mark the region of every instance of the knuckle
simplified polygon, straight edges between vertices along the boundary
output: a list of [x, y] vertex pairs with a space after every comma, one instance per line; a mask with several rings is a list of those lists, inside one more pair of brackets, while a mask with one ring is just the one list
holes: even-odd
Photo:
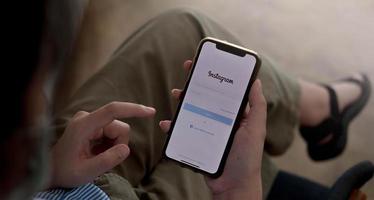
[[76, 118], [74, 118], [69, 121], [70, 126], [76, 127], [74, 126], [80, 126], [81, 123], [82, 125], [82, 118], [80, 117]]
[[88, 112], [84, 111], [79, 111], [76, 113], [75, 114], [73, 117], [74, 119], [79, 118], [83, 116], [88, 114]]
[[81, 125], [82, 117], [83, 117], [89, 114], [87, 113], [89, 112], [82, 111], [78, 111], [69, 122], [69, 125], [75, 127], [75, 126], [79, 126], [80, 123]]
[[118, 106], [118, 102], [114, 101], [110, 103], [105, 106], [104, 109], [106, 112], [112, 113], [116, 112]]
[[113, 101], [109, 103], [109, 105], [108, 103], [106, 107], [109, 109], [113, 109], [117, 106], [118, 102], [117, 101]]
[[79, 119], [71, 119], [68, 124], [69, 127], [75, 129], [81, 125], [79, 124], [81, 124]]
[[85, 111], [78, 111], [77, 114], [80, 115], [84, 115], [88, 113]]

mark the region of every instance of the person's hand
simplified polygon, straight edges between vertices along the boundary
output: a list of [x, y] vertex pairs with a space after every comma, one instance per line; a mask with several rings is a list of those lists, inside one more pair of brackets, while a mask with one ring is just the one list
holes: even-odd
[[[267, 108], [265, 99], [262, 92], [262, 89], [260, 80], [256, 80], [253, 85], [249, 97], [249, 103], [243, 117], [239, 128], [235, 135], [234, 141], [231, 149], [222, 175], [216, 179], [213, 179], [206, 177], [206, 182], [213, 195], [214, 199], [262, 199], [261, 168], [261, 164], [263, 151], [263, 147], [266, 134], [266, 118]], [[161, 128], [165, 133], [169, 130], [171, 121], [166, 120], [159, 123]], [[182, 91], [178, 89], [172, 89], [172, 96], [178, 99]], [[187, 69], [191, 69], [191, 61], [186, 61], [183, 66]]]
[[112, 102], [90, 113], [82, 111], [76, 113], [67, 126], [64, 133], [53, 148], [51, 152], [52, 162], [52, 174], [49, 188], [56, 187], [73, 187], [93, 181], [98, 176], [111, 169], [123, 161], [128, 157], [130, 150], [128, 146], [130, 125], [115, 119], [120, 119], [132, 117], [148, 117], [154, 115], [156, 109], [137, 104], [121, 102]]

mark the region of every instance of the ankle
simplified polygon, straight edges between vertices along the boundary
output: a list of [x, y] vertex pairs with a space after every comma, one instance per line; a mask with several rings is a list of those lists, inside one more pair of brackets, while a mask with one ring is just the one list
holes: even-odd
[[301, 95], [299, 104], [300, 124], [304, 126], [314, 126], [320, 124], [323, 120], [327, 119], [330, 114], [329, 99], [329, 95], [327, 91], [323, 86], [313, 83], [300, 80], [301, 91]]

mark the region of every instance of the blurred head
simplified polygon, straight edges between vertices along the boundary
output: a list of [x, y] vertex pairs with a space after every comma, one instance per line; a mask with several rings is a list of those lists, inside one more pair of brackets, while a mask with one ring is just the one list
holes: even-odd
[[79, 29], [85, 6], [87, 2], [86, 0], [35, 0], [22, 2], [7, 3], [2, 6], [13, 13], [5, 17], [6, 21], [3, 27], [5, 33], [2, 44], [3, 51], [2, 68], [0, 86], [3, 94], [1, 99], [2, 115], [2, 130], [0, 134], [0, 199], [9, 198], [23, 199], [42, 187], [48, 179], [48, 138], [54, 135], [47, 128], [49, 119], [48, 105], [53, 102], [52, 90], [56, 79], [65, 61], [68, 57]]

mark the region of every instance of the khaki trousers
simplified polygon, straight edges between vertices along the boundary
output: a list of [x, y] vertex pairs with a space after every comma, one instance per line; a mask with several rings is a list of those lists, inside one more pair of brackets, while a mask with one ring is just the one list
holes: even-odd
[[[129, 145], [131, 150], [131, 155], [121, 164], [111, 171], [97, 179], [95, 183], [114, 199], [211, 199], [211, 195], [205, 183], [203, 176], [168, 161], [162, 160], [162, 151], [166, 136], [159, 128], [158, 121], [171, 118], [177, 107], [177, 101], [171, 98], [170, 93], [171, 88], [182, 88], [188, 74], [182, 68], [183, 62], [188, 59], [192, 59], [199, 41], [206, 36], [214, 37], [234, 43], [241, 44], [234, 36], [210, 19], [194, 11], [177, 9], [163, 14], [145, 24], [119, 47], [105, 67], [92, 77], [76, 92], [62, 111], [56, 114], [57, 124], [61, 133], [68, 121], [78, 110], [92, 111], [112, 101], [122, 101], [138, 103], [154, 107], [158, 110], [155, 118], [147, 119], [124, 119], [132, 126]], [[261, 57], [263, 61], [259, 76], [263, 83], [264, 93], [268, 103], [268, 111], [267, 134], [262, 171], [264, 198], [269, 191], [277, 173], [277, 169], [268, 158], [268, 154], [281, 154], [286, 151], [292, 141], [294, 133], [298, 125], [298, 110], [299, 86], [295, 80], [285, 75], [265, 58], [262, 54]]]

